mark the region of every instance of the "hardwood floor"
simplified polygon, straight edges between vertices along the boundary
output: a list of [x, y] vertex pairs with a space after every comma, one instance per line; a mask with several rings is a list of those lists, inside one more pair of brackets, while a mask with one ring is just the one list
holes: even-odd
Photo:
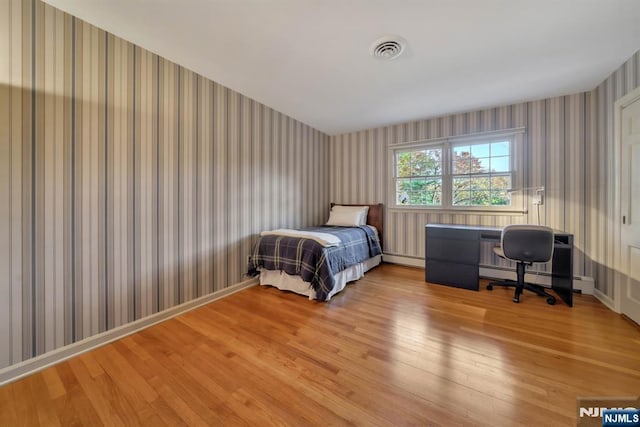
[[266, 287], [250, 288], [0, 388], [0, 420], [2, 425], [337, 425], [458, 425], [525, 426], [576, 425], [576, 396], [627, 396], [640, 394], [640, 330], [590, 296], [576, 295], [573, 309], [561, 304], [549, 307], [543, 299], [526, 292], [519, 305], [511, 302], [512, 291], [501, 289], [476, 292], [423, 283], [423, 270], [386, 264], [377, 268], [326, 303], [317, 303], [300, 296]]

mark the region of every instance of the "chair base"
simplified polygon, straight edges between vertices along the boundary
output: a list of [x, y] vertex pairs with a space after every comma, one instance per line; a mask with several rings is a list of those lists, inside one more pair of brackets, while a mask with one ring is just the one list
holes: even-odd
[[492, 282], [487, 285], [487, 290], [492, 290], [494, 286], [507, 287], [511, 287], [515, 288], [515, 291], [513, 299], [513, 303], [519, 303], [520, 297], [524, 289], [535, 293], [539, 296], [546, 297], [546, 302], [550, 305], [554, 305], [556, 302], [556, 298], [552, 295], [547, 292], [543, 286], [527, 283], [525, 283], [520, 287], [516, 281], [505, 280], [507, 281]]

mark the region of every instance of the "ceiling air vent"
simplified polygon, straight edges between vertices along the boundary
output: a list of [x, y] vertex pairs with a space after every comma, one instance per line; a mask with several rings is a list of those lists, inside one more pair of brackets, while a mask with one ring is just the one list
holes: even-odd
[[406, 46], [406, 41], [402, 38], [398, 36], [384, 36], [373, 43], [370, 49], [371, 55], [377, 58], [388, 60], [392, 60], [398, 57], [404, 50]]

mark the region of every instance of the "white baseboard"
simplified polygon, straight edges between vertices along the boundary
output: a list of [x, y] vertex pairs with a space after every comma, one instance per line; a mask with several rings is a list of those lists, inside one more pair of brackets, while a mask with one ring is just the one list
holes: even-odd
[[[479, 270], [480, 277], [499, 280], [515, 280], [515, 270], [499, 268], [495, 268], [488, 266], [482, 266]], [[525, 273], [525, 281], [529, 283], [535, 284], [547, 287], [551, 287], [551, 278], [542, 274], [530, 273]]]
[[615, 301], [608, 296], [603, 293], [600, 290], [596, 289], [595, 290], [593, 295], [602, 303], [606, 306], [613, 311], [617, 313], [621, 312], [615, 308]]
[[[515, 274], [515, 270], [506, 269], [488, 266], [480, 267], [480, 277], [504, 280], [514, 280]], [[574, 276], [573, 285], [574, 290], [579, 290], [582, 294], [593, 295], [595, 290], [593, 279], [591, 277], [581, 276]], [[548, 273], [525, 273], [525, 281], [529, 283], [536, 284], [547, 287], [551, 287], [551, 275]]]
[[[515, 269], [507, 269], [500, 267], [495, 267], [488, 265], [484, 265], [479, 268], [479, 273], [480, 277], [503, 280], [510, 279], [514, 280]], [[383, 261], [391, 263], [421, 268], [425, 268], [425, 262], [423, 258], [418, 258], [389, 254], [383, 254]], [[584, 276], [574, 276], [573, 287], [577, 290], [584, 294], [593, 295], [595, 290], [593, 278]], [[548, 273], [534, 273], [525, 273], [525, 281], [547, 287], [551, 287], [551, 275]]]
[[0, 387], [65, 360], [117, 340], [206, 304], [225, 297], [244, 289], [258, 284], [259, 278], [254, 278], [235, 284], [216, 292], [198, 298], [115, 328], [63, 347], [51, 351], [31, 359], [0, 369]]
[[418, 258], [402, 256], [384, 253], [383, 256], [383, 261], [385, 262], [402, 265], [414, 267], [425, 268], [425, 262], [423, 258]]

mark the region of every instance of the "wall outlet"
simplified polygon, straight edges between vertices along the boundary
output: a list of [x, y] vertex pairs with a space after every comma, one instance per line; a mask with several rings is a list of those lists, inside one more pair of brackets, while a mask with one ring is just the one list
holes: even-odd
[[542, 189], [538, 189], [535, 193], [532, 198], [532, 204], [535, 205], [543, 205], [544, 203], [544, 190]]

